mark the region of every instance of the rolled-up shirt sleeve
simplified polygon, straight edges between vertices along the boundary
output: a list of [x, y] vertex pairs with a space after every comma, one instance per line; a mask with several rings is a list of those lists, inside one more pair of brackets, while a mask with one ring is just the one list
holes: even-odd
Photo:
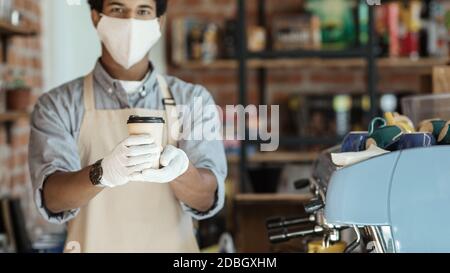
[[64, 212], [57, 214], [51, 213], [46, 207], [43, 192], [43, 186], [46, 179], [51, 175], [58, 171], [65, 172], [71, 172], [80, 170], [80, 162], [78, 154], [78, 147], [75, 138], [75, 132], [71, 124], [70, 113], [71, 109], [62, 101], [58, 100], [57, 93], [51, 94], [47, 93], [38, 100], [31, 117], [31, 128], [29, 150], [29, 161], [30, 173], [33, 186], [34, 196], [37, 207], [42, 216], [51, 223], [62, 224], [74, 218], [78, 214], [79, 209]]
[[206, 89], [197, 85], [190, 102], [189, 115], [183, 114], [183, 138], [180, 143], [180, 147], [185, 151], [193, 165], [197, 168], [210, 170], [215, 176], [218, 184], [213, 207], [208, 212], [200, 212], [193, 209], [182, 203], [183, 209], [191, 214], [194, 219], [198, 220], [202, 220], [210, 218], [218, 214], [224, 205], [225, 195], [225, 181], [227, 174], [227, 165], [225, 152], [223, 142], [221, 139], [222, 125], [218, 110], [212, 97]]

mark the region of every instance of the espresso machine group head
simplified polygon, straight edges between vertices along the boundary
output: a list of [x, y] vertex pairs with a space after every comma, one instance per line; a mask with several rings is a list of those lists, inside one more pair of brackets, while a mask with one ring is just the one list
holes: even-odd
[[340, 227], [327, 225], [324, 216], [325, 201], [327, 184], [336, 167], [331, 162], [330, 153], [335, 151], [339, 148], [333, 148], [323, 152], [320, 156], [318, 160], [314, 163], [313, 174], [311, 178], [298, 181], [295, 184], [295, 188], [299, 190], [308, 187], [313, 195], [310, 201], [305, 204], [301, 217], [296, 217], [286, 218], [280, 217], [267, 220], [267, 228], [269, 231], [269, 240], [274, 244], [283, 242], [300, 237], [316, 237], [321, 236], [323, 239], [323, 247], [325, 248], [341, 242], [341, 231], [349, 227]]

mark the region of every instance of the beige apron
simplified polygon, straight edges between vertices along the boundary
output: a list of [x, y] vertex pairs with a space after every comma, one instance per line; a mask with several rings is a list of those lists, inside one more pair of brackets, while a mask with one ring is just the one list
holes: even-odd
[[[169, 184], [143, 183], [132, 182], [124, 186], [116, 188], [106, 189], [93, 199], [86, 207], [82, 208], [78, 216], [68, 224], [67, 246], [79, 243], [80, 251], [89, 253], [96, 252], [172, 252], [193, 253], [200, 252], [194, 234], [192, 217], [184, 211], [172, 192]], [[170, 138], [167, 132], [169, 126], [175, 122], [168, 113], [175, 104], [164, 78], [158, 75], [158, 80], [162, 94], [166, 103], [166, 111], [139, 109], [103, 110], [96, 110], [93, 86], [93, 78], [92, 73], [84, 79], [84, 95], [85, 113], [81, 128], [78, 146], [82, 168], [91, 165], [108, 154], [123, 140], [128, 137], [127, 120], [130, 115], [154, 116], [163, 118], [166, 122], [164, 137], [165, 144], [170, 144], [176, 146], [176, 141]]]

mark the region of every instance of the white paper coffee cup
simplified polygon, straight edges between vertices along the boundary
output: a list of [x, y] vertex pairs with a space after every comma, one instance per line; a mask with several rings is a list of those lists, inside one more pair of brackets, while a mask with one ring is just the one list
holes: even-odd
[[[154, 139], [156, 144], [164, 148], [163, 145], [163, 139], [165, 122], [163, 118], [159, 117], [152, 117], [134, 116], [130, 116], [127, 123], [129, 135], [140, 135], [144, 134], [151, 135]], [[159, 154], [153, 166], [154, 169], [160, 169], [160, 154]]]

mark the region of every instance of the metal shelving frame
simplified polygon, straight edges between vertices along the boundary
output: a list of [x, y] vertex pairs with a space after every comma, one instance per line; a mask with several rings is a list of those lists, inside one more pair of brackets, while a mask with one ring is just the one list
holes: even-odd
[[[237, 0], [238, 32], [238, 43], [237, 58], [239, 63], [238, 76], [239, 103], [242, 105], [248, 105], [248, 100], [247, 89], [248, 61], [253, 59], [268, 60], [287, 58], [320, 58], [324, 59], [331, 58], [361, 58], [366, 60], [367, 80], [367, 93], [372, 101], [370, 112], [372, 117], [377, 115], [377, 96], [377, 81], [378, 75], [376, 49], [376, 43], [374, 17], [374, 6], [369, 6], [369, 20], [368, 24], [369, 32], [369, 39], [367, 45], [344, 50], [335, 51], [325, 50], [316, 50], [273, 51], [269, 50], [255, 53], [248, 51], [247, 44], [247, 22], [246, 17], [247, 13], [246, 9], [245, 0]], [[319, 139], [300, 137], [281, 137], [281, 143], [290, 145], [301, 144], [307, 145], [320, 143], [327, 144], [335, 144], [340, 141], [336, 139]], [[247, 148], [251, 141], [245, 140], [241, 142], [239, 169], [240, 175], [240, 188], [245, 184], [248, 160]], [[266, 85], [267, 75], [267, 68], [258, 68], [257, 72], [260, 94], [261, 104], [268, 104], [267, 99], [267, 89]], [[260, 26], [266, 27], [266, 0], [258, 0], [258, 22]], [[355, 28], [359, 29], [359, 23], [357, 19]], [[247, 120], [245, 122], [246, 129], [248, 127]]]

